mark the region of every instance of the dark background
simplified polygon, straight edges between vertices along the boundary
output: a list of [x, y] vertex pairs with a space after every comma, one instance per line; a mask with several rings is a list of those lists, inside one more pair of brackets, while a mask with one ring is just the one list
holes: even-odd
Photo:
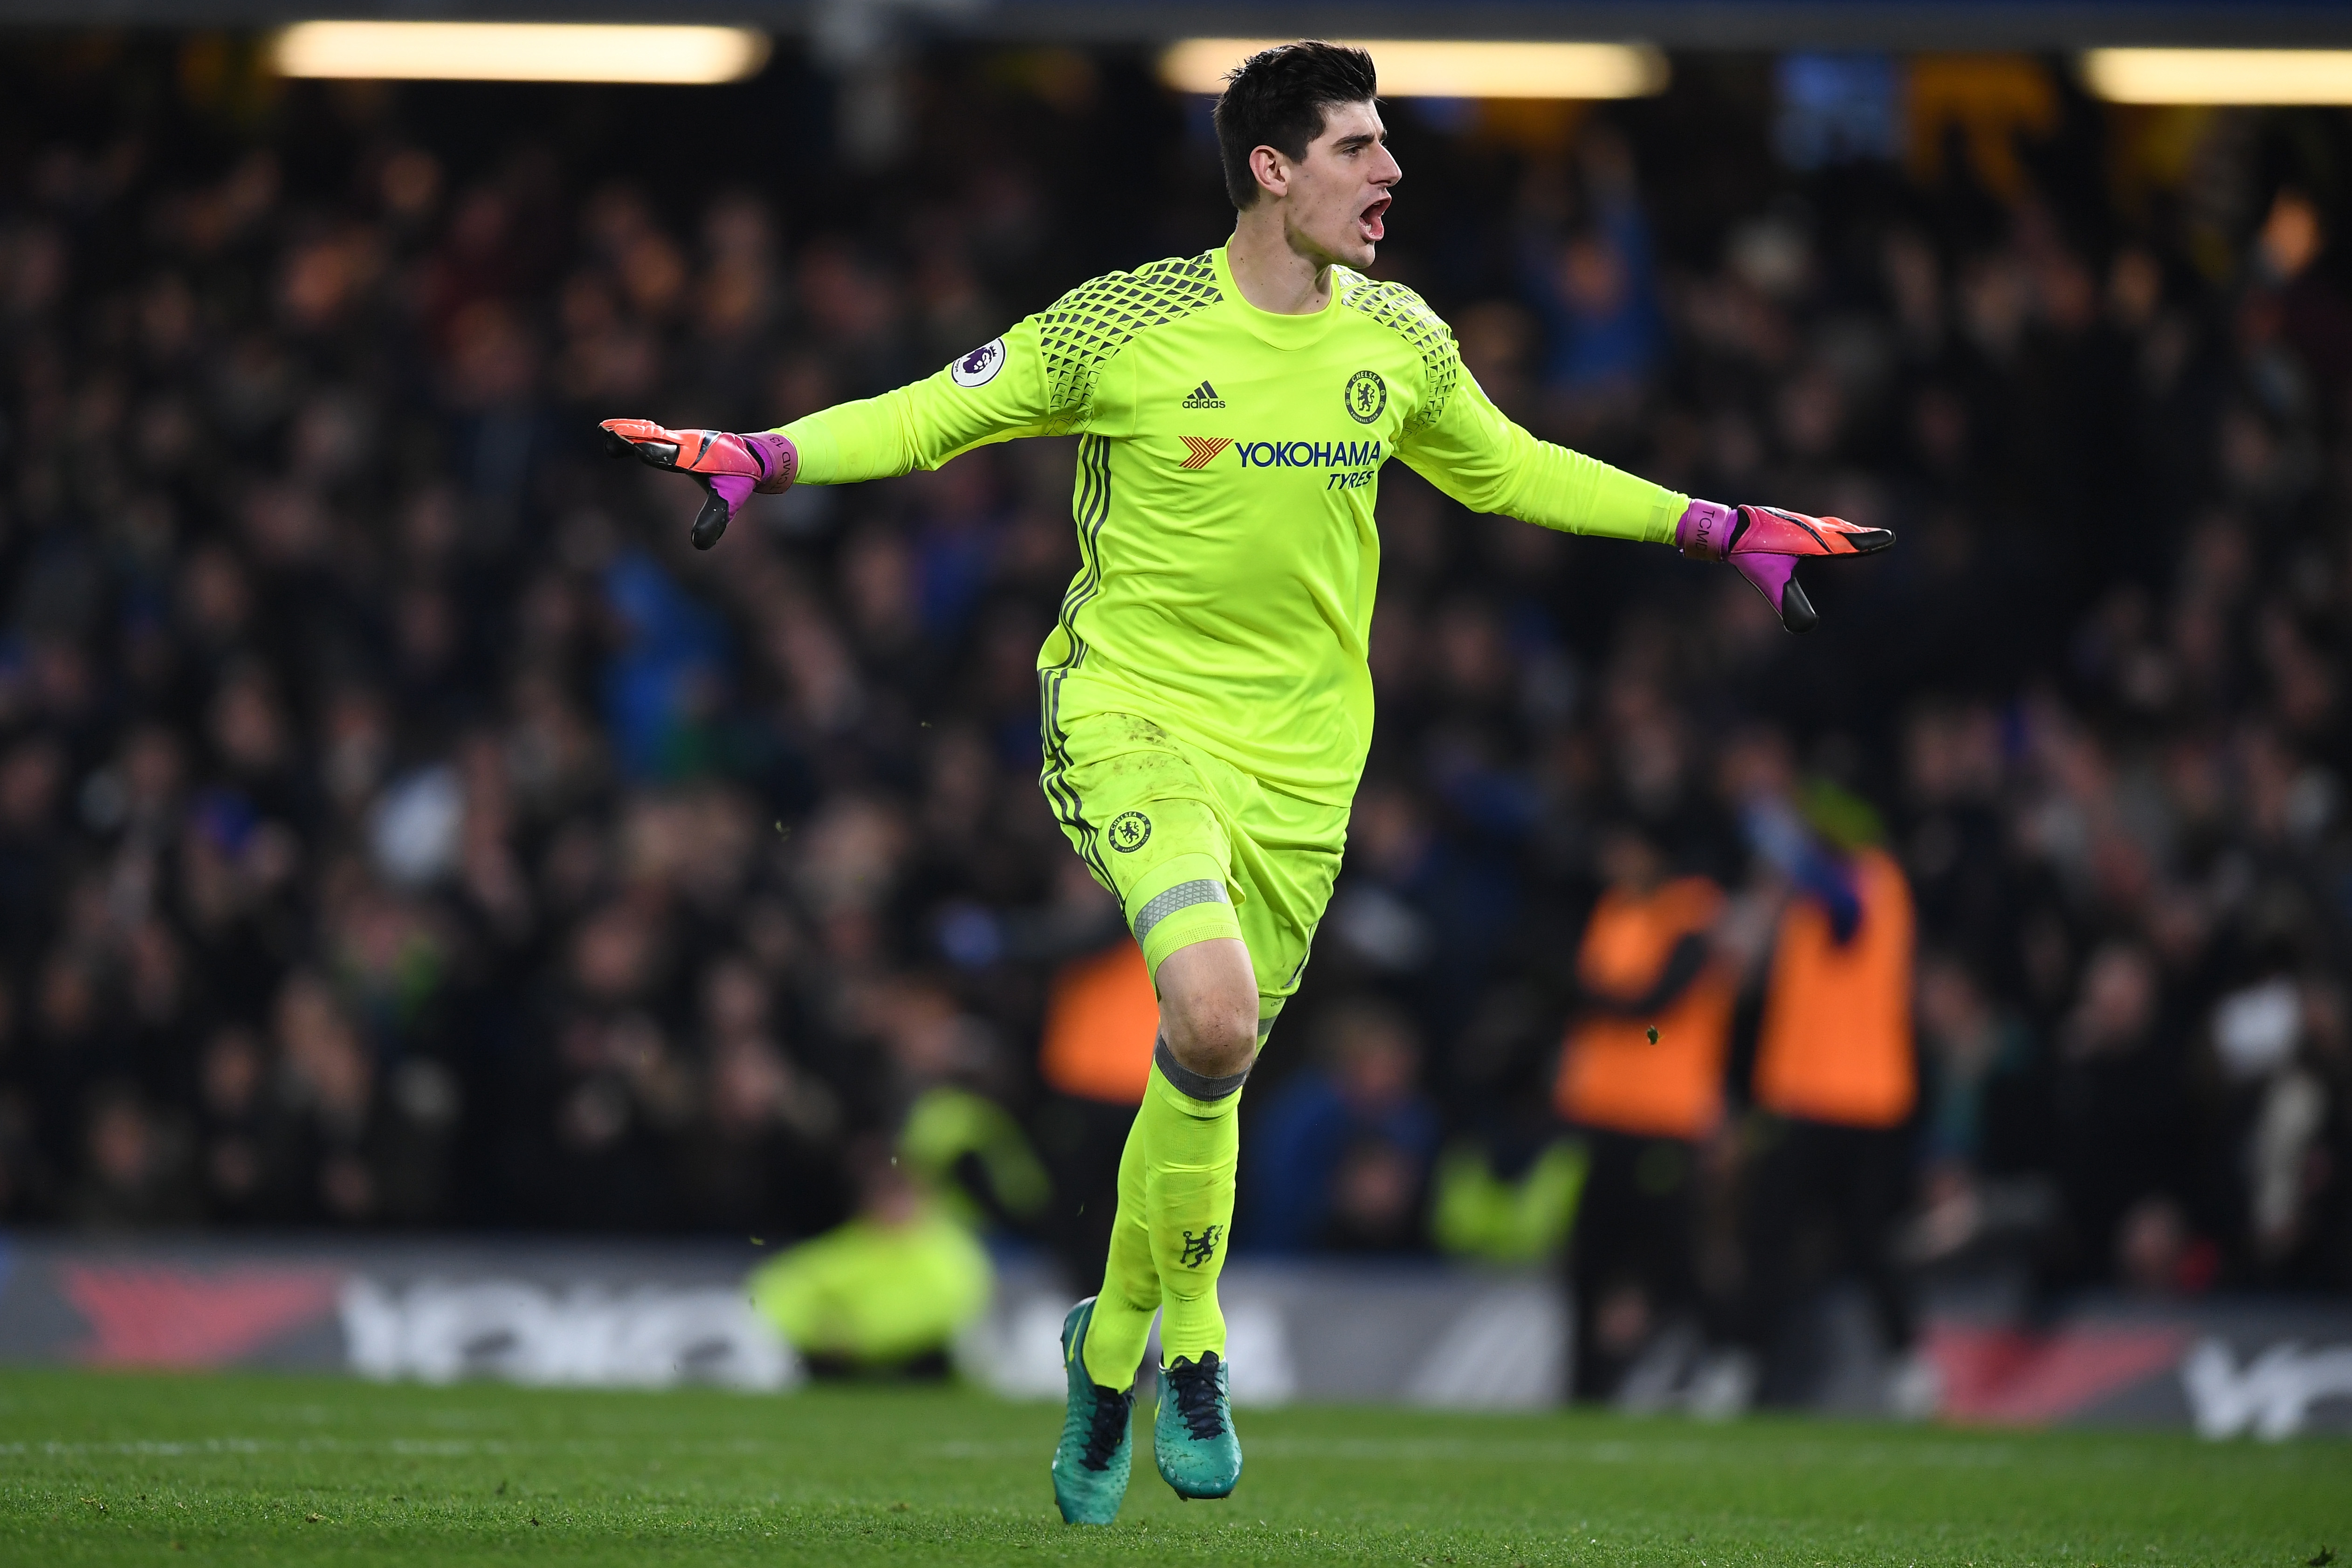
[[[1055, 973], [1121, 937], [1037, 796], [1033, 660], [1075, 562], [1062, 443], [984, 450], [934, 476], [759, 501], [709, 556], [685, 548], [693, 489], [596, 456], [598, 417], [760, 428], [924, 374], [1091, 273], [1218, 244], [1228, 230], [1203, 106], [1157, 86], [1145, 51], [940, 42], [845, 79], [787, 42], [754, 81], [704, 89], [281, 83], [247, 35], [126, 32], [0, 37], [0, 1218], [78, 1224], [562, 1227], [809, 1235], [847, 1212], [856, 1170], [928, 1088], [954, 1083], [1007, 1108], [1060, 1182], [1043, 1207], [973, 1184], [1003, 1229], [1084, 1258], [1097, 1115], [1045, 1092], [1033, 1060]], [[1388, 105], [1405, 178], [1379, 264], [1447, 315], [1487, 391], [1532, 429], [1700, 496], [1784, 504], [1895, 528], [1898, 550], [1805, 574], [1824, 626], [1796, 641], [1730, 573], [1463, 513], [1399, 467], [1383, 476], [1378, 732], [1339, 894], [1253, 1097], [1336, 1096], [1352, 1139], [1307, 1215], [1259, 1227], [1305, 1247], [1417, 1254], [1430, 1163], [1452, 1141], [1517, 1171], [1554, 1136], [1547, 1093], [1601, 829], [1625, 822], [1737, 889], [1754, 878], [1719, 763], [1731, 748], [1786, 742], [1804, 771], [1874, 807], [1922, 905], [1922, 1203], [1961, 1190], [2039, 1192], [2056, 1206], [2026, 1249], [2049, 1279], [2169, 1291], [2352, 1285], [2345, 697], [2352, 473], [2343, 111], [2116, 109], [2085, 100], [2061, 58], [1681, 54], [1664, 96], [1606, 106]], [[2267, 984], [2295, 1017], [2284, 1057], [2232, 1057], [2216, 1008]]]

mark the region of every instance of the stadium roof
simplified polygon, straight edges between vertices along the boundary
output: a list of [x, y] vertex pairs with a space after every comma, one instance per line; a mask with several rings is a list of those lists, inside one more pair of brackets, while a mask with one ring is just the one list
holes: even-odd
[[1197, 35], [1637, 39], [1684, 48], [1848, 47], [1912, 49], [2067, 49], [2115, 43], [2289, 47], [2352, 44], [2352, 3], [2342, 0], [1368, 0], [1344, 5], [1323, 0], [0, 0], [0, 20], [20, 26], [267, 26], [310, 17], [740, 23], [792, 35], [849, 15], [868, 25], [887, 20], [966, 37], [1141, 43]]

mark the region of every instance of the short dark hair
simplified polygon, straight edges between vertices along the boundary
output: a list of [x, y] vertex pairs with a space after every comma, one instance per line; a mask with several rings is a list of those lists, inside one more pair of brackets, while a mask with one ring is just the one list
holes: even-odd
[[1271, 146], [1295, 161], [1305, 158], [1309, 144], [1324, 132], [1328, 109], [1376, 99], [1377, 77], [1370, 55], [1360, 48], [1310, 40], [1272, 47], [1247, 58], [1226, 76], [1227, 87], [1213, 110], [1224, 180], [1230, 199], [1237, 210], [1245, 210], [1256, 201], [1259, 188], [1249, 161], [1259, 145]]

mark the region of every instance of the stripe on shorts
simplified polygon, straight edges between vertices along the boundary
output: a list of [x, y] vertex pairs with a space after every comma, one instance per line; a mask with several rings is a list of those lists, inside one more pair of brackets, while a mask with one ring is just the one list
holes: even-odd
[[1111, 874], [1097, 846], [1096, 828], [1086, 818], [1077, 793], [1066, 779], [1070, 763], [1059, 714], [1060, 681], [1066, 671], [1082, 663], [1087, 648], [1075, 626], [1076, 612], [1098, 592], [1102, 581], [1097, 540], [1109, 513], [1111, 479], [1108, 440], [1090, 435], [1080, 441], [1080, 488], [1074, 517], [1082, 557], [1082, 570], [1066, 594], [1058, 623], [1068, 638], [1069, 653], [1060, 664], [1040, 672], [1042, 718], [1045, 755], [1040, 783], [1058, 820], [1077, 831], [1080, 856], [1109, 886]]

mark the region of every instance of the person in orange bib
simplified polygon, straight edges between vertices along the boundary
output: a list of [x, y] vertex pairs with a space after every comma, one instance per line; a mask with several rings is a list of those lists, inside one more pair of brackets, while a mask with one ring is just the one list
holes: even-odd
[[1056, 1247], [1075, 1279], [1099, 1277], [1111, 1243], [1119, 1160], [1132, 1121], [1148, 1086], [1160, 1003], [1140, 950], [1119, 931], [1109, 944], [1071, 958], [1058, 968], [1050, 986], [1037, 1063], [1040, 1078], [1053, 1097], [1039, 1113], [1039, 1131], [1061, 1197], [1055, 1228]]
[[1893, 1230], [1910, 1190], [1910, 1125], [1917, 1095], [1911, 1004], [1916, 937], [1913, 900], [1904, 871], [1884, 847], [1874, 812], [1854, 797], [1823, 784], [1804, 792], [1802, 818], [1781, 799], [1759, 798], [1746, 812], [1751, 843], [1788, 880], [1792, 890], [1780, 913], [1769, 963], [1751, 1083], [1757, 1119], [1748, 1196], [1747, 1258], [1751, 1295], [1745, 1334], [1752, 1352], [1767, 1358], [1781, 1342], [1803, 1278], [1806, 1233], [1824, 1226], [1868, 1294], [1884, 1347], [1893, 1359], [1884, 1392], [1890, 1415], [1932, 1415], [1938, 1393], [1933, 1368], [1915, 1351], [1916, 1329], [1908, 1286], [1892, 1253]]
[[1727, 902], [1722, 888], [1705, 876], [1671, 877], [1664, 855], [1640, 831], [1622, 826], [1602, 837], [1598, 861], [1607, 884], [1587, 923], [1576, 966], [1580, 1007], [1566, 1035], [1553, 1095], [1556, 1112], [1586, 1142], [1591, 1158], [1569, 1261], [1576, 1308], [1572, 1392], [1580, 1398], [1604, 1399], [1618, 1393], [1626, 1371], [1662, 1327], [1698, 1306], [1692, 1263], [1694, 1195], [1702, 1142], [1715, 1133], [1724, 1116], [1723, 1081], [1738, 982], [1714, 952], [1709, 935]]

